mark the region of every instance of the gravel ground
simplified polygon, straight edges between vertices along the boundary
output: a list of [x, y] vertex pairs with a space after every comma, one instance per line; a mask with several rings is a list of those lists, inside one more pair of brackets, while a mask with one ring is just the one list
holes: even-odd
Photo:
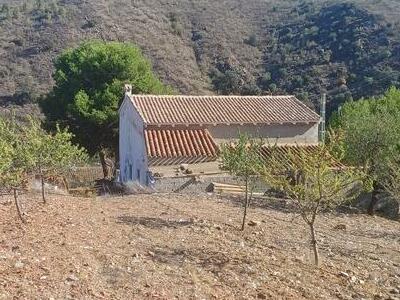
[[28, 223], [22, 226], [17, 218], [14, 206], [7, 203], [8, 198], [0, 198], [0, 299], [258, 299], [400, 299], [400, 223], [378, 217], [370, 217], [363, 215], [329, 214], [319, 217], [317, 228], [320, 242], [322, 265], [316, 269], [312, 264], [307, 229], [300, 218], [289, 212], [280, 201], [257, 201], [250, 210], [248, 220], [254, 223], [243, 232], [239, 231], [242, 209], [237, 200], [209, 194], [195, 195], [158, 194], [125, 197], [88, 199], [63, 196], [51, 196], [47, 205], [41, 205], [37, 195], [24, 195], [22, 200]]

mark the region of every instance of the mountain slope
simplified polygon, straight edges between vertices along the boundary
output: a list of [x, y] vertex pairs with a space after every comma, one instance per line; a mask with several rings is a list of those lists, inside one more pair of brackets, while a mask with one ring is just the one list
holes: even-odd
[[[181, 93], [203, 94], [216, 92], [249, 94], [258, 93], [295, 93], [309, 105], [317, 104], [321, 90], [327, 89], [332, 109], [347, 99], [378, 94], [392, 84], [398, 84], [400, 71], [399, 24], [400, 2], [393, 0], [353, 0], [351, 5], [333, 3], [336, 1], [303, 1], [251, 0], [244, 2], [239, 0], [201, 1], [181, 0], [121, 0], [117, 1], [95, 0], [40, 0], [12, 1], [0, 0], [0, 98], [0, 104], [29, 102], [38, 95], [45, 93], [51, 88], [52, 61], [63, 49], [75, 46], [83, 40], [90, 39], [116, 40], [133, 42], [139, 45], [152, 62], [157, 73], [163, 81], [172, 85]], [[360, 50], [357, 45], [365, 47]]]

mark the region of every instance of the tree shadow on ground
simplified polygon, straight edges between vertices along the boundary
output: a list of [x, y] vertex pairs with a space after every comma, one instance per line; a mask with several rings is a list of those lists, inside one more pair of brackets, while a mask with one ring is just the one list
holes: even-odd
[[252, 262], [248, 259], [243, 257], [233, 257], [221, 252], [208, 249], [207, 250], [201, 249], [173, 248], [164, 247], [161, 249], [159, 248], [151, 250], [152, 254], [152, 259], [157, 262], [174, 266], [182, 266], [188, 263], [195, 265], [203, 269], [211, 272], [217, 274], [223, 270], [228, 265], [233, 265], [242, 269], [243, 269], [244, 265], [251, 265]]
[[366, 238], [374, 240], [380, 239], [389, 240], [394, 240], [400, 242], [400, 236], [398, 232], [371, 231], [372, 230], [367, 231], [359, 230], [357, 231], [353, 231], [349, 232], [349, 235], [352, 235], [357, 237]]
[[154, 229], [167, 228], [176, 228], [181, 227], [188, 226], [193, 224], [193, 221], [184, 219], [178, 220], [170, 220], [159, 218], [146, 217], [126, 216], [119, 216], [117, 219], [117, 223], [121, 224], [130, 225], [141, 225], [150, 228]]

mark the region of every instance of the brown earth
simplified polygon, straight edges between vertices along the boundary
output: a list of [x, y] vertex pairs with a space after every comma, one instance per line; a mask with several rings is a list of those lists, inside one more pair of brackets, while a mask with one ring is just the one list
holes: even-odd
[[372, 218], [364, 215], [328, 214], [321, 217], [318, 222], [320, 243], [323, 265], [316, 269], [311, 263], [307, 229], [299, 218], [286, 211], [285, 204], [278, 201], [254, 203], [249, 213], [249, 220], [254, 222], [256, 226], [248, 226], [244, 232], [238, 231], [242, 210], [236, 200], [213, 195], [163, 195], [159, 194], [118, 198], [105, 198], [87, 199], [53, 195], [47, 205], [41, 205], [37, 195], [25, 195], [22, 200], [28, 223], [22, 226], [17, 218], [14, 206], [7, 203], [8, 197], [0, 198], [0, 299], [255, 299], [400, 299], [400, 223], [376, 217]]

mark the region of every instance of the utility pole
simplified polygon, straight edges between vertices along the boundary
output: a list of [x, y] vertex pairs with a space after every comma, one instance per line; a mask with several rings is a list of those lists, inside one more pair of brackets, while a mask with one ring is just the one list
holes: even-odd
[[321, 99], [321, 108], [320, 113], [321, 117], [320, 128], [320, 142], [324, 144], [325, 143], [326, 131], [326, 95], [327, 94], [323, 93]]

